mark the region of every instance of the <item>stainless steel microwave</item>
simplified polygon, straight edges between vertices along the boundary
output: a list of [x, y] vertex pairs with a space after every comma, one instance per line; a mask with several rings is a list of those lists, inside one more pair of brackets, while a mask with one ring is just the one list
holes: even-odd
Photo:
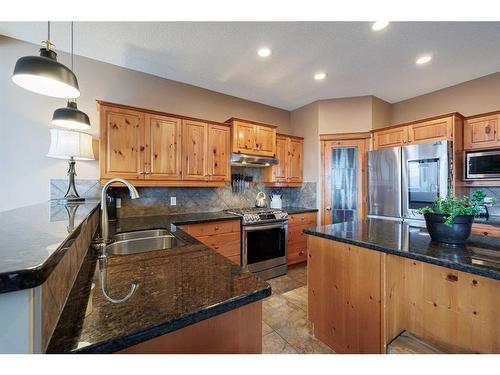
[[475, 152], [467, 152], [465, 155], [465, 180], [492, 179], [500, 179], [500, 149], [499, 150]]

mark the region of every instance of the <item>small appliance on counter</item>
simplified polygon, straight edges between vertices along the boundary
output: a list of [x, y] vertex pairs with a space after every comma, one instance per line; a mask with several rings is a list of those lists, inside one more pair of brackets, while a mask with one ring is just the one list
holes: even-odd
[[260, 192], [256, 195], [256, 199], [255, 206], [259, 208], [266, 208], [267, 206], [266, 198], [267, 199], [265, 192]]
[[282, 209], [282, 194], [274, 193], [272, 193], [271, 196], [270, 204], [270, 208], [278, 209]]

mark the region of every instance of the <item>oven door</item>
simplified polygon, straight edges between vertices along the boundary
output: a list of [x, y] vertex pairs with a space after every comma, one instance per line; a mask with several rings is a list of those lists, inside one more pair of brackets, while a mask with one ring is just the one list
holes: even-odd
[[243, 261], [243, 266], [252, 272], [256, 272], [281, 265], [286, 264], [287, 258], [287, 243], [288, 227], [287, 222], [279, 222], [280, 223], [250, 225], [242, 227]]
[[470, 180], [475, 179], [500, 179], [500, 150], [498, 151], [472, 152], [466, 153], [466, 179]]

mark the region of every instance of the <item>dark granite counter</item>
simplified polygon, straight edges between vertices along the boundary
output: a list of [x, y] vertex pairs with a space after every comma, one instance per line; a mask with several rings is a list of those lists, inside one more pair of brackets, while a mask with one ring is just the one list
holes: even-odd
[[220, 212], [126, 218], [121, 219], [111, 226], [111, 232], [121, 232], [133, 230], [166, 228], [186, 244], [176, 248], [129, 255], [108, 257], [107, 277], [109, 292], [115, 298], [125, 295], [133, 281], [139, 286], [128, 301], [114, 304], [105, 298], [100, 288], [99, 271], [96, 251], [89, 251], [47, 349], [48, 353], [106, 353], [118, 351], [146, 340], [180, 329], [189, 325], [262, 299], [272, 294], [268, 284], [216, 252], [207, 247], [177, 228], [175, 224], [186, 224], [238, 218], [236, 216]]
[[314, 212], [318, 212], [318, 210], [317, 208], [313, 208], [295, 207], [283, 207], [282, 209], [288, 213], [290, 215], [303, 213]]
[[377, 219], [369, 219], [362, 221], [358, 221], [308, 228], [303, 231], [307, 234], [317, 236], [363, 247], [395, 255], [409, 258], [457, 270], [490, 278], [500, 280], [500, 238], [476, 236], [471, 236], [465, 246], [461, 247], [446, 245], [432, 241], [425, 227], [416, 225], [394, 221]]
[[24, 289], [36, 287], [44, 282], [63, 256], [70, 245], [81, 229], [81, 225], [93, 211], [97, 209], [99, 202], [95, 201], [85, 201], [85, 203], [72, 206], [66, 206], [51, 202], [44, 203], [12, 210], [0, 212], [0, 293], [4, 293]]

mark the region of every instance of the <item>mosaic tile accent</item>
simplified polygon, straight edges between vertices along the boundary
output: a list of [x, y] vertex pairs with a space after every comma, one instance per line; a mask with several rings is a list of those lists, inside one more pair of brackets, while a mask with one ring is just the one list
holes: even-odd
[[[95, 179], [79, 179], [77, 178], [75, 183], [78, 194], [82, 197], [88, 199], [100, 199], [101, 190], [101, 186], [99, 180]], [[50, 179], [50, 200], [54, 200], [59, 199], [64, 197], [68, 188], [68, 179]]]

